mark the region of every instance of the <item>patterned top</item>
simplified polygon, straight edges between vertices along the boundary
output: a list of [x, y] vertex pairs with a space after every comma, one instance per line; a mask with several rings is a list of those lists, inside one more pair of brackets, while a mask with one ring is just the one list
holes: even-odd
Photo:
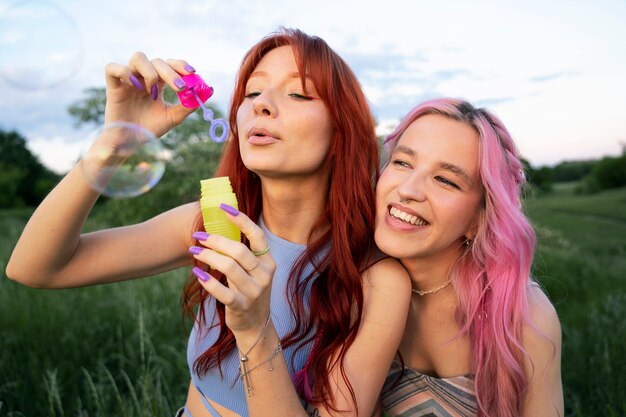
[[399, 362], [394, 361], [386, 379], [381, 395], [382, 406], [389, 417], [477, 417], [477, 405], [474, 386], [474, 381], [472, 375], [444, 378], [437, 378], [426, 375], [409, 368], [403, 368]]

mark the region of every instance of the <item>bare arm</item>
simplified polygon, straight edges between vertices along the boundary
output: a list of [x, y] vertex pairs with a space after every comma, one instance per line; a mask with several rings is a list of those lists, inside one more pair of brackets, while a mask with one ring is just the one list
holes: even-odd
[[523, 417], [562, 417], [564, 413], [563, 391], [561, 377], [561, 330], [559, 320], [554, 308], [544, 293], [537, 286], [532, 286], [529, 291], [529, 303], [531, 318], [538, 330], [526, 325], [522, 333], [522, 343], [529, 356], [525, 359], [525, 367], [529, 385], [524, 400]]
[[[153, 274], [184, 265], [191, 260], [186, 251], [190, 237], [191, 228], [199, 208], [189, 205], [171, 211], [141, 224], [80, 235], [84, 224], [99, 195], [90, 187], [81, 171], [84, 160], [69, 172], [34, 212], [16, 246], [7, 266], [7, 276], [19, 282], [35, 287], [58, 288], [82, 286], [122, 280]], [[194, 109], [186, 109], [179, 105], [167, 105], [157, 93], [165, 82], [177, 90], [176, 82], [180, 73], [187, 73], [184, 61], [148, 60], [143, 53], [135, 53], [127, 66], [111, 63], [106, 67], [107, 99], [105, 118], [107, 123], [122, 120], [139, 124], [159, 136], [181, 122]], [[107, 157], [114, 158], [115, 138], [99, 137], [87, 154], [89, 160], [101, 161]]]
[[82, 234], [81, 229], [97, 195], [85, 184], [75, 167], [41, 204], [28, 222], [12, 254], [7, 267], [7, 276], [25, 285], [44, 288], [67, 288], [120, 281], [155, 274], [188, 264], [192, 261], [187, 252], [194, 219], [199, 210], [197, 203], [179, 207], [140, 224]]

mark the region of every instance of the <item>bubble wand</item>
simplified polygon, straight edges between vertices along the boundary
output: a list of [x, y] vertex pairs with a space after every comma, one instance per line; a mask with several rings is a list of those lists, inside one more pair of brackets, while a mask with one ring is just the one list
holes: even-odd
[[[214, 119], [214, 112], [209, 108], [204, 106], [204, 103], [212, 96], [214, 91], [212, 87], [208, 86], [200, 76], [196, 74], [190, 74], [182, 76], [187, 86], [185, 90], [177, 93], [182, 105], [187, 108], [193, 108], [198, 107], [202, 108], [204, 120], [211, 123], [208, 134], [212, 141], [216, 143], [221, 143], [225, 141], [229, 132], [228, 123], [222, 118]], [[221, 127], [221, 135], [216, 133]]]

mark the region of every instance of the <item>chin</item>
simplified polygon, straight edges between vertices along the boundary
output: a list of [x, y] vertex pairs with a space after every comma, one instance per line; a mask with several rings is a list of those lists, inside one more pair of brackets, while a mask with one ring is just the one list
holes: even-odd
[[403, 243], [395, 239], [390, 238], [385, 232], [377, 228], [375, 232], [375, 242], [377, 246], [381, 251], [390, 256], [398, 258], [398, 257], [402, 256], [400, 248], [403, 247]]

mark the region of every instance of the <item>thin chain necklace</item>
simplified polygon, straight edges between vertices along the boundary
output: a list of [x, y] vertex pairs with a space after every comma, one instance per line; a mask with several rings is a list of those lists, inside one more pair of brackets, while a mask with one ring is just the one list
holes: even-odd
[[451, 282], [451, 278], [445, 282], [445, 283], [438, 287], [430, 290], [426, 290], [422, 291], [416, 289], [412, 289], [412, 293], [413, 292], [421, 296], [427, 295], [429, 294], [433, 294], [447, 287]]

